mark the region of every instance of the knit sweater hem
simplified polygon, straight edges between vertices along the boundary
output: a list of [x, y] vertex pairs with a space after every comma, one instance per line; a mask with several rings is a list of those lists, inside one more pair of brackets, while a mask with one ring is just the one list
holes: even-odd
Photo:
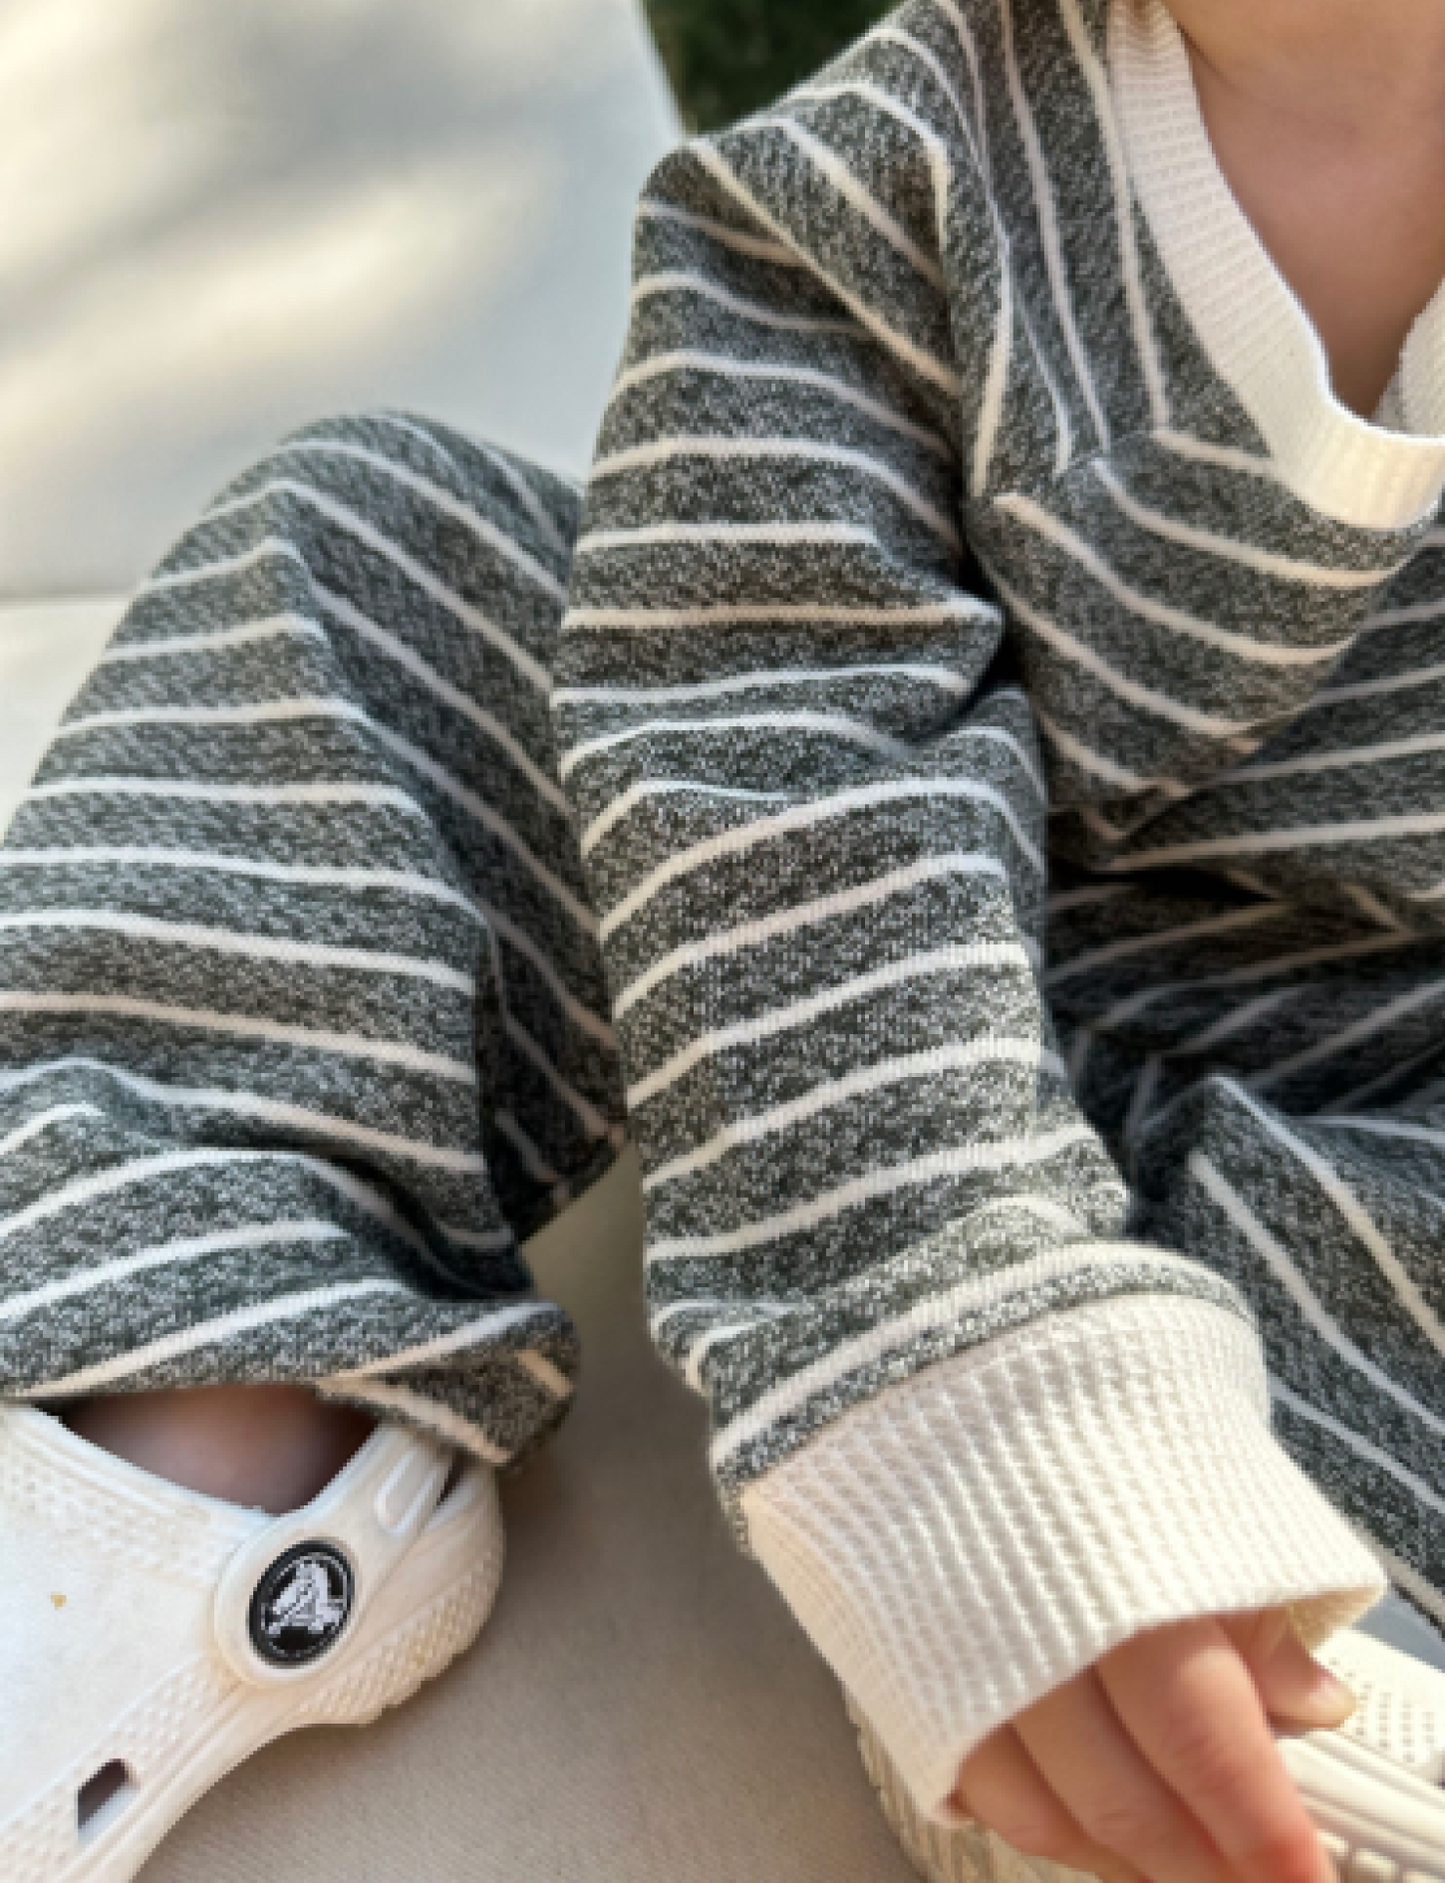
[[961, 1763], [986, 1735], [1134, 1634], [1180, 1619], [1289, 1603], [1302, 1638], [1313, 1647], [1371, 1607], [1389, 1585], [1375, 1557], [1270, 1434], [1267, 1384], [1256, 1337], [1237, 1317], [1201, 1301], [1137, 1296], [1074, 1310], [933, 1368], [853, 1409], [743, 1495], [750, 1545], [891, 1755], [921, 1811], [945, 1826], [964, 1821], [949, 1801]]

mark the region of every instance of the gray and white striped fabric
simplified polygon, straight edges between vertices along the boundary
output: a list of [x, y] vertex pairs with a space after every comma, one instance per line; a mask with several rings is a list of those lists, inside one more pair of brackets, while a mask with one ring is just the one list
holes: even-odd
[[1444, 1228], [1445, 540], [1434, 513], [1395, 528], [1342, 523], [1295, 495], [1194, 330], [1122, 178], [1102, 79], [1104, 0], [916, 0], [785, 105], [665, 162], [640, 207], [633, 326], [590, 483], [559, 641], [577, 502], [559, 482], [420, 423], [379, 417], [316, 427], [239, 481], [162, 567], [73, 711], [0, 855], [6, 967], [0, 1035], [0, 1391], [31, 1397], [222, 1377], [306, 1377], [511, 1457], [553, 1422], [575, 1358], [564, 1318], [528, 1293], [515, 1242], [606, 1165], [618, 1141], [622, 1082], [606, 1022], [601, 947], [648, 1194], [648, 1304], [660, 1350], [711, 1403], [714, 1467], [726, 1501], [881, 1389], [1041, 1318], [1141, 1294], [1195, 1298], [1261, 1330], [1284, 1444], [1386, 1556], [1406, 1591], [1445, 1613], [1445, 1295], [1437, 1253]]
[[555, 769], [546, 695], [579, 499], [572, 486], [431, 426], [381, 416], [322, 425], [301, 433], [232, 484], [146, 583], [66, 720], [0, 851], [0, 1387], [10, 1397], [49, 1398], [220, 1380], [293, 1379], [433, 1426], [491, 1461], [511, 1460], [554, 1425], [573, 1387], [576, 1338], [563, 1312], [533, 1292], [517, 1245], [608, 1165], [622, 1139], [620, 1091], [594, 926]]
[[665, 161], [640, 206], [631, 333], [590, 480], [553, 703], [601, 928], [648, 1197], [648, 1299], [660, 1349], [712, 1403], [715, 1470], [733, 1494], [881, 1388], [1044, 1316], [1141, 1292], [1197, 1296], [1256, 1322], [1266, 1343], [1279, 1437], [1336, 1504], [1378, 1542], [1407, 1588], [1445, 1611], [1445, 1218], [1445, 541], [1438, 500], [1397, 526], [1351, 524], [1304, 501], [1204, 346], [1130, 190], [1110, 88], [1105, 0], [915, 0], [783, 104]]

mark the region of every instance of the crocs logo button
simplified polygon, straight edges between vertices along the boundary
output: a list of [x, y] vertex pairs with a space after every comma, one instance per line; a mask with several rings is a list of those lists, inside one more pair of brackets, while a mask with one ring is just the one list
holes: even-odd
[[304, 1543], [287, 1551], [272, 1564], [256, 1587], [249, 1609], [250, 1636], [257, 1651], [270, 1664], [286, 1667], [304, 1665], [326, 1653], [343, 1633], [352, 1610], [354, 1586], [351, 1566], [341, 1551], [324, 1543]]

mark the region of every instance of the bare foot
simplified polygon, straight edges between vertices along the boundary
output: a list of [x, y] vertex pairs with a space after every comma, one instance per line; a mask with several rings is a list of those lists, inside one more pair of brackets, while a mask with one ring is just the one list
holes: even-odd
[[303, 1386], [263, 1384], [167, 1390], [98, 1398], [55, 1409], [66, 1425], [84, 1439], [156, 1475], [203, 1494], [277, 1515], [300, 1508], [318, 1494], [368, 1438], [375, 1422], [361, 1411], [324, 1402]]

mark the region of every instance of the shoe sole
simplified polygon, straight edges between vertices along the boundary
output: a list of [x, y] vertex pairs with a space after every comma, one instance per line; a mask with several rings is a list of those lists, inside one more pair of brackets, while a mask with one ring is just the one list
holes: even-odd
[[[1278, 1744], [1343, 1883], [1445, 1883], [1445, 1792], [1405, 1771], [1400, 1765], [1339, 1733], [1281, 1735]], [[857, 1731], [863, 1764], [889, 1824], [911, 1864], [930, 1883], [1098, 1883], [1097, 1877], [1015, 1851], [998, 1834], [973, 1824], [950, 1830], [922, 1819], [870, 1725], [848, 1701], [848, 1714]]]

